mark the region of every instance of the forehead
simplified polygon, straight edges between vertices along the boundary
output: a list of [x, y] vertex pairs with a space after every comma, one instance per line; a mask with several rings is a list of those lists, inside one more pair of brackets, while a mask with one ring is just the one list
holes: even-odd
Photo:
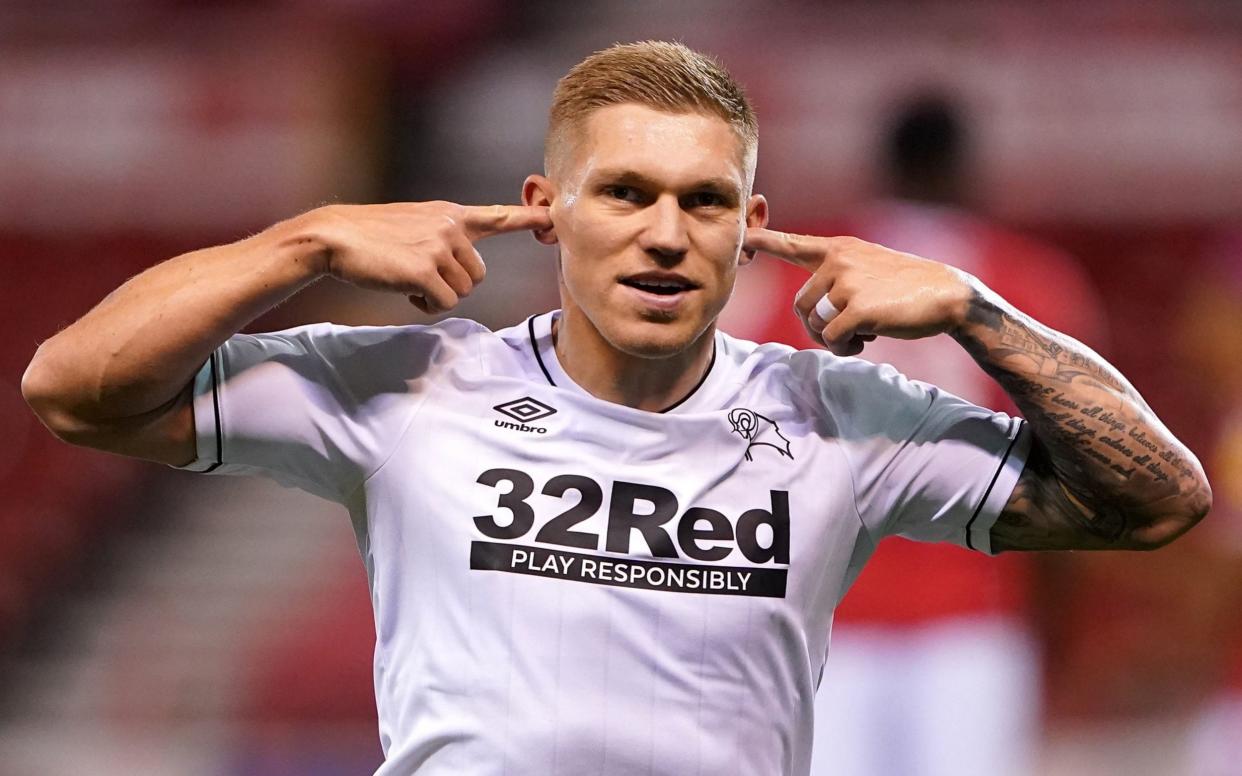
[[583, 124], [572, 155], [574, 171], [571, 175], [588, 177], [595, 171], [632, 171], [657, 179], [672, 182], [701, 179], [706, 177], [736, 180], [739, 186], [744, 185], [746, 156], [743, 141], [725, 119], [701, 112], [669, 113], [638, 104], [622, 104], [601, 108], [591, 113]]

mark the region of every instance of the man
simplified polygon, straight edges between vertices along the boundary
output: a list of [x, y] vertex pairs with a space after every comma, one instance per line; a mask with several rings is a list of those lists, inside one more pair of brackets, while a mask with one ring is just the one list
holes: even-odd
[[[1025, 317], [964, 272], [855, 239], [794, 236], [766, 230], [767, 202], [752, 192], [757, 136], [754, 114], [738, 86], [712, 61], [673, 43], [645, 43], [612, 47], [579, 63], [556, 87], [546, 147], [545, 174], [526, 178], [522, 208], [428, 203], [321, 207], [241, 241], [176, 257], [134, 278], [39, 349], [23, 381], [24, 394], [46, 424], [68, 441], [203, 471], [264, 474], [347, 505], [370, 581], [377, 631], [375, 674], [385, 774], [807, 773], [813, 696], [826, 651], [832, 610], [881, 536], [894, 533], [952, 541], [986, 552], [1014, 549], [1158, 547], [1190, 528], [1208, 510], [1211, 492], [1195, 458], [1164, 428], [1124, 379], [1086, 347]], [[353, 329], [319, 324], [265, 336], [233, 334], [260, 313], [324, 275], [405, 294], [423, 311], [446, 312], [485, 278], [474, 240], [515, 229], [558, 247], [561, 308], [496, 333], [462, 319], [425, 326]], [[754, 345], [714, 330], [739, 268], [760, 250], [796, 263], [811, 274], [795, 306], [826, 352]], [[921, 337], [950, 332], [1007, 389], [1031, 422], [993, 413], [850, 356], [875, 336]]]

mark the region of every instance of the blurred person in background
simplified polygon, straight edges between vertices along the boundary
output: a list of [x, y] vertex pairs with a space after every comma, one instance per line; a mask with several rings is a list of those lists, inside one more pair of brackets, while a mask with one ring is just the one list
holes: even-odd
[[[1194, 457], [1171, 435], [1119, 373], [1082, 344], [1037, 323], [963, 271], [862, 240], [791, 235], [767, 230], [767, 202], [751, 191], [758, 131], [741, 89], [715, 64], [679, 45], [650, 43], [615, 47], [588, 58], [557, 84], [544, 174], [526, 179], [522, 206], [468, 207], [443, 202], [321, 207], [235, 243], [184, 254], [143, 272], [40, 348], [22, 380], [24, 394], [46, 424], [67, 441], [201, 471], [266, 475], [349, 506], [368, 573], [378, 632], [375, 672], [385, 762], [379, 773], [683, 773], [695, 770], [761, 774], [809, 772], [813, 691], [826, 653], [832, 610], [882, 537], [892, 534], [952, 542], [990, 554], [1008, 549], [1155, 549], [1191, 528], [1210, 508], [1210, 489]], [[356, 328], [319, 324], [262, 336], [235, 334], [251, 319], [322, 276], [406, 294], [423, 311], [447, 312], [484, 279], [483, 262], [472, 243], [493, 233], [528, 230], [558, 250], [561, 309], [497, 332], [458, 318], [427, 326]], [[732, 292], [735, 271], [763, 250], [811, 274], [795, 302], [817, 351], [757, 345], [716, 332], [715, 319]], [[851, 356], [880, 336], [920, 339], [946, 332], [1004, 387], [1028, 421], [984, 409]], [[1107, 435], [1141, 440], [1161, 455], [1148, 466]], [[668, 535], [680, 494], [715, 507], [691, 507]], [[682, 558], [712, 564], [729, 558], [736, 568], [652, 561]], [[608, 555], [566, 553], [560, 546], [597, 551], [606, 534]]]
[[[1029, 623], [1030, 557], [1013, 555], [990, 559], [945, 544], [929, 545], [894, 537], [881, 545], [834, 618], [832, 647], [817, 701], [814, 775], [819, 776], [963, 776], [1031, 773], [1040, 733], [1039, 653]], [[808, 227], [813, 232], [849, 234], [896, 249], [935, 258], [972, 274], [1028, 314], [1083, 341], [1098, 344], [1105, 339], [1102, 306], [1083, 269], [1071, 257], [974, 214], [973, 140], [963, 109], [948, 95], [927, 91], [898, 103], [883, 131], [878, 174], [888, 195], [840, 219]], [[868, 345], [863, 358], [892, 365], [909, 377], [930, 383], [982, 406], [1012, 412], [1013, 406], [1005, 392], [948, 336], [912, 341], [884, 338]], [[806, 345], [801, 325], [783, 315], [757, 331], [741, 332], [759, 339]], [[781, 285], [797, 288], [804, 280], [793, 268], [781, 267], [787, 276]]]
[[1228, 230], [1208, 248], [1207, 257], [1175, 317], [1176, 339], [1187, 373], [1201, 375], [1199, 400], [1208, 404], [1208, 416], [1219, 418], [1205, 462], [1216, 483], [1214, 518], [1209, 531], [1197, 538], [1209, 554], [1204, 563], [1218, 568], [1216, 606], [1225, 620], [1220, 646], [1219, 691], [1208, 699], [1194, 727], [1191, 742], [1191, 776], [1234, 776], [1242, 766], [1242, 555], [1242, 228]]

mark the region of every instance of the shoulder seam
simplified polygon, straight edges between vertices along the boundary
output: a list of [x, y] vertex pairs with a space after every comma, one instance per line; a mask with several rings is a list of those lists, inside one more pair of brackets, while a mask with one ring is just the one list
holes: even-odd
[[[851, 491], [851, 505], [862, 529], [873, 545], [878, 545], [878, 540], [872, 533], [861, 513], [858, 503], [858, 492], [854, 467], [847, 445], [840, 443], [841, 437], [842, 425], [837, 415], [824, 399], [822, 394], [807, 396], [806, 387], [799, 382], [794, 382], [792, 388], [800, 393], [804, 400], [809, 400], [814, 406], [818, 406], [831, 420], [838, 432], [837, 447], [845, 464]], [[816, 385], [818, 385], [820, 371], [816, 370]], [[793, 353], [805, 352], [794, 349]]]
[[351, 501], [362, 487], [371, 479], [382, 470], [395, 454], [408, 434], [414, 422], [430, 395], [433, 386], [429, 385], [428, 390], [424, 392], [415, 405], [409, 410], [410, 414], [386, 455], [371, 471], [361, 478], [355, 486], [347, 492], [342, 494], [342, 503]]

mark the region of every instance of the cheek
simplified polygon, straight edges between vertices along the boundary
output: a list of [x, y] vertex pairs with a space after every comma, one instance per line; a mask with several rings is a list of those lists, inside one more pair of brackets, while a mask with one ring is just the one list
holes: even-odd
[[633, 239], [623, 220], [588, 211], [580, 207], [563, 212], [558, 227], [558, 238], [566, 252], [577, 258], [590, 262], [607, 258], [613, 256]]
[[704, 231], [699, 240], [699, 248], [703, 255], [711, 260], [719, 275], [723, 277], [731, 277], [736, 270], [738, 258], [743, 241], [744, 231], [738, 224], [731, 221], [727, 224], [718, 224]]

